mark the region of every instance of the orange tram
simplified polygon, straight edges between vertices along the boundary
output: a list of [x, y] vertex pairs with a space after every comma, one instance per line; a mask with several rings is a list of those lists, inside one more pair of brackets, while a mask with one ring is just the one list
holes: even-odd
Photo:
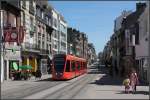
[[53, 63], [52, 68], [52, 79], [57, 80], [66, 80], [71, 79], [75, 77], [79, 76], [85, 73], [87, 73], [87, 63], [85, 59], [73, 56], [73, 55], [57, 54], [55, 55], [54, 55], [52, 63]]

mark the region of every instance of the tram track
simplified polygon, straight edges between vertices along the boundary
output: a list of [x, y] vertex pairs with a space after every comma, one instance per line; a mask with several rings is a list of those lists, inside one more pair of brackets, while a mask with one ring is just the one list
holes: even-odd
[[72, 90], [80, 84], [78, 83], [81, 83], [85, 81], [86, 79], [87, 81], [88, 75], [85, 75], [85, 76], [75, 82], [70, 82], [72, 83], [68, 82], [69, 83], [71, 83], [67, 85], [56, 91], [52, 93], [47, 95], [43, 98], [41, 99], [57, 99], [64, 95], [64, 92], [65, 94], [68, 90]]
[[[32, 84], [30, 83], [28, 87], [28, 83], [21, 87], [23, 88], [19, 87], [16, 89], [15, 89], [8, 91], [3, 92], [1, 96], [2, 99], [21, 99], [19, 98], [28, 99], [40, 99], [38, 98], [45, 99], [50, 99], [67, 98], [71, 98], [75, 96], [78, 92], [80, 89], [84, 88], [84, 87], [88, 81], [89, 82], [94, 77], [93, 74], [84, 74], [82, 75], [67, 81], [52, 81], [52, 80], [50, 81], [46, 80], [48, 81], [43, 80], [45, 81], [32, 82]], [[66, 94], [68, 94], [70, 95], [66, 97]], [[72, 92], [69, 92], [70, 91]]]
[[74, 82], [62, 88], [61, 89], [54, 92], [50, 94], [49, 94], [43, 98], [41, 99], [72, 99], [75, 95], [76, 97], [77, 93], [85, 87], [86, 84], [87, 86], [87, 82], [88, 83], [92, 80], [94, 80], [92, 79], [96, 76], [92, 74], [87, 74], [87, 75], [76, 82]]
[[38, 84], [35, 82], [32, 83], [35, 85], [28, 85], [28, 84], [19, 88], [7, 91], [8, 92], [3, 91], [5, 92], [2, 92], [1, 97], [3, 99], [15, 98], [16, 99], [23, 98], [27, 96], [32, 94], [37, 93], [40, 91], [44, 90], [48, 88], [50, 88], [57, 85], [61, 84], [61, 82], [50, 82], [52, 81], [48, 82], [50, 83], [46, 82]]
[[[63, 87], [70, 85], [75, 81], [80, 81], [78, 80], [82, 79], [82, 77], [86, 76], [84, 75], [86, 74], [82, 75], [73, 79], [68, 81], [64, 81], [59, 84], [56, 85], [52, 87], [46, 89], [42, 91], [40, 91], [37, 93], [32, 94], [25, 97], [22, 99], [36, 99], [43, 98], [48, 95], [53, 94], [51, 93], [58, 92], [61, 88], [65, 88]], [[59, 80], [58, 82], [60, 82]]]

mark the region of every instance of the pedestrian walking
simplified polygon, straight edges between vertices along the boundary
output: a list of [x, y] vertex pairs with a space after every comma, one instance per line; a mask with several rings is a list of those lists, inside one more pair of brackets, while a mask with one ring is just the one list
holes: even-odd
[[132, 88], [132, 91], [133, 93], [136, 92], [136, 87], [139, 83], [138, 77], [136, 72], [135, 69], [132, 69], [130, 75], [130, 84]]
[[129, 93], [130, 85], [130, 80], [128, 74], [124, 80], [123, 79], [123, 84], [125, 87], [125, 93]]

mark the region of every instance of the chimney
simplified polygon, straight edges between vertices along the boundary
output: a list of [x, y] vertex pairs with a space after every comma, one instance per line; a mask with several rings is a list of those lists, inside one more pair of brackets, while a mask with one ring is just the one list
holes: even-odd
[[143, 9], [146, 8], [146, 3], [144, 3], [138, 2], [140, 3], [136, 3], [136, 9], [137, 11], [141, 10], [145, 10]]

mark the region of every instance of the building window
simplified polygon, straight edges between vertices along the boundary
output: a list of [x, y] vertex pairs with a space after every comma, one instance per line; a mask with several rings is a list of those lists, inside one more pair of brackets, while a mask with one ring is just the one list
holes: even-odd
[[41, 12], [41, 18], [44, 19], [44, 13], [42, 9]]
[[50, 54], [52, 49], [50, 44], [49, 43], [50, 52]]
[[40, 16], [41, 12], [40, 14], [40, 8], [38, 6], [36, 9], [36, 14], [38, 17], [42, 17]]
[[44, 49], [44, 42], [42, 42], [42, 49]]
[[22, 7], [25, 8], [26, 8], [26, 1], [24, 0], [22, 2]]
[[38, 33], [38, 38], [40, 41], [41, 37], [41, 33]]
[[30, 17], [30, 26], [31, 30], [33, 26], [33, 19], [34, 18]]
[[49, 50], [49, 46], [48, 43], [46, 48], [48, 49], [46, 50]]
[[57, 21], [54, 17], [53, 19], [53, 23], [56, 28], [57, 26]]
[[139, 25], [140, 24], [136, 23], [135, 34], [135, 44], [139, 44]]
[[4, 27], [7, 27], [8, 22], [7, 24], [8, 18], [7, 20], [8, 14], [7, 16], [7, 11], [4, 11], [4, 19], [3, 17], [4, 21]]
[[25, 26], [25, 13], [23, 11], [23, 26]]
[[12, 27], [16, 27], [17, 23], [17, 18], [14, 14], [10, 13], [9, 12], [9, 16], [8, 25], [9, 23]]
[[51, 17], [49, 17], [49, 22], [48, 20], [50, 26], [51, 24]]
[[40, 40], [38, 40], [38, 48], [40, 48], [40, 44], [41, 44]]

